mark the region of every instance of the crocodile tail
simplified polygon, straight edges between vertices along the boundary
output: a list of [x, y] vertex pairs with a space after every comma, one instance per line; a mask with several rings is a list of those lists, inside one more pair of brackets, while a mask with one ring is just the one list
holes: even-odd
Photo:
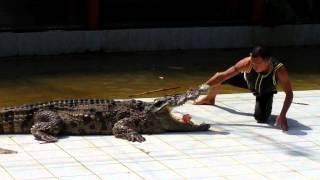
[[9, 111], [1, 112], [0, 117], [0, 126], [1, 126], [0, 130], [1, 134], [13, 134], [14, 130], [13, 129], [13, 111], [7, 110]]
[[32, 125], [33, 110], [29, 109], [8, 109], [8, 110], [0, 112], [0, 134], [19, 134], [30, 133], [30, 129]]

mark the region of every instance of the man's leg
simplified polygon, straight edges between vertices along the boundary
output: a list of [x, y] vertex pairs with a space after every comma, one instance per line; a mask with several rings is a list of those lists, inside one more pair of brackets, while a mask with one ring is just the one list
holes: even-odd
[[221, 84], [219, 85], [217, 85], [213, 87], [210, 87], [208, 92], [207, 95], [204, 96], [199, 98], [192, 103], [195, 105], [214, 105], [215, 103], [215, 98], [216, 96], [219, 92], [221, 88]]
[[273, 94], [271, 93], [272, 94], [267, 94], [259, 96], [256, 97], [256, 101], [255, 108], [254, 116], [258, 123], [267, 123], [268, 119], [271, 114], [272, 108], [273, 98]]
[[233, 86], [242, 88], [247, 89], [248, 89], [246, 81], [244, 79], [243, 74], [239, 74], [227, 80], [221, 84], [213, 86], [211, 86], [209, 90], [207, 95], [200, 98], [194, 101], [193, 105], [215, 105], [215, 100], [216, 96], [219, 92], [223, 84], [228, 84]]

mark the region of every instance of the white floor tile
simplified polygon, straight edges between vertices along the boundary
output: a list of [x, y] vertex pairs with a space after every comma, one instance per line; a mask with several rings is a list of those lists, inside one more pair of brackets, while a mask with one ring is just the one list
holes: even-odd
[[56, 150], [60, 150], [60, 149], [56, 144], [52, 143], [38, 144], [40, 143], [29, 143], [27, 144], [21, 144], [21, 145], [25, 152], [26, 150], [27, 152], [34, 151], [41, 151]]
[[240, 175], [228, 176], [224, 176], [229, 180], [245, 180], [243, 179], [248, 180], [268, 180], [268, 178], [264, 176], [257, 173], [254, 173], [250, 174]]
[[175, 170], [179, 169], [188, 168], [193, 168], [202, 167], [206, 166], [200, 163], [201, 162], [194, 160], [196, 159], [175, 159], [173, 160], [162, 160], [161, 162], [166, 166], [170, 168]]
[[225, 176], [242, 175], [257, 173], [255, 171], [248, 167], [244, 165], [238, 164], [234, 165], [227, 165], [221, 166], [223, 165], [213, 166], [209, 167], [216, 175], [225, 177]]
[[303, 160], [299, 161], [289, 161], [279, 162], [283, 165], [291, 169], [292, 170], [299, 172], [301, 171], [308, 170], [320, 170], [320, 163], [319, 161], [305, 160], [301, 161]]
[[85, 139], [77, 140], [73, 140], [67, 141], [65, 138], [64, 141], [59, 141], [55, 144], [63, 149], [71, 149], [88, 148], [92, 148], [95, 146], [89, 142], [89, 141]]
[[35, 140], [34, 136], [30, 134], [28, 135], [24, 135], [17, 134], [13, 135], [10, 135], [11, 139], [15, 142], [19, 144], [38, 144], [36, 143], [40, 144], [40, 141]]
[[320, 176], [320, 172], [319, 169], [314, 169], [316, 170], [305, 170], [298, 172], [301, 174], [306, 178], [316, 180], [317, 178], [318, 180]]
[[148, 154], [141, 152], [137, 153], [132, 153], [122, 154], [124, 153], [118, 154], [109, 154], [111, 157], [120, 162], [136, 162], [151, 161], [153, 160]]
[[175, 150], [171, 150], [173, 151], [160, 151], [150, 152], [149, 155], [151, 157], [154, 159], [158, 160], [173, 159], [179, 159], [186, 158], [186, 155], [182, 152]]
[[43, 159], [47, 159], [62, 158], [66, 158], [70, 157], [70, 155], [62, 150], [50, 150], [48, 151], [34, 151], [28, 153], [33, 157], [33, 158], [38, 160]]
[[61, 167], [62, 165], [65, 166], [70, 166], [79, 165], [79, 162], [75, 159], [71, 157], [62, 157], [58, 158], [54, 158], [46, 159], [41, 158], [37, 160], [40, 163], [44, 166], [47, 167]]
[[206, 158], [217, 155], [218, 151], [214, 148], [193, 148], [195, 149], [190, 149], [182, 150], [180, 151], [187, 155], [191, 157], [192, 158]]
[[28, 154], [24, 152], [19, 152], [16, 154], [1, 154], [0, 157], [0, 164], [4, 163], [8, 163], [16, 161], [29, 161], [33, 160], [33, 157]]
[[62, 177], [75, 176], [88, 175], [92, 175], [92, 172], [91, 172], [86, 168], [80, 165], [68, 166], [61, 165], [60, 167], [48, 167], [48, 170], [57, 177]]
[[135, 153], [139, 153], [142, 151], [134, 146], [130, 145], [125, 145], [127, 146], [120, 146], [116, 147], [116, 148], [112, 146], [108, 147], [101, 148], [103, 151], [109, 154], [120, 154]]
[[203, 178], [212, 177], [216, 176], [213, 170], [205, 167], [200, 167], [202, 168], [187, 168], [179, 169], [175, 169], [175, 172], [187, 179], [192, 178]]
[[91, 156], [84, 156], [76, 157], [77, 160], [84, 164], [88, 164], [103, 163], [117, 163], [119, 162], [110, 156], [108, 155], [93, 155]]
[[274, 160], [260, 153], [252, 153], [248, 154], [234, 155], [231, 157], [236, 160], [238, 162], [243, 164], [252, 163], [258, 163], [269, 162], [273, 162]]
[[18, 168], [8, 168], [7, 170], [10, 174], [10, 175], [16, 179], [29, 179], [31, 180], [43, 178], [49, 178], [54, 177], [49, 171], [45, 169], [40, 166], [34, 167], [30, 167], [26, 166], [28, 167]]
[[134, 171], [154, 171], [163, 170], [167, 170], [168, 168], [159, 162], [157, 161], [148, 161], [144, 162], [126, 162], [122, 164], [131, 170]]
[[129, 172], [127, 173], [123, 173], [109, 174], [99, 175], [100, 178], [104, 180], [109, 180], [113, 179], [122, 180], [141, 180], [144, 178], [140, 177], [134, 173]]
[[59, 180], [100, 180], [100, 178], [98, 176], [94, 175], [84, 175], [82, 176], [74, 176], [64, 177], [60, 177]]
[[9, 145], [12, 144], [10, 145], [15, 144], [17, 143], [10, 138], [12, 136], [8, 135], [10, 136], [2, 134], [0, 136], [0, 144], [2, 145], [7, 144]]
[[284, 171], [288, 171], [291, 170], [287, 167], [277, 163], [271, 162], [273, 163], [254, 163], [246, 164], [246, 166], [255, 171], [259, 173], [271, 173]]
[[27, 166], [35, 166], [40, 165], [39, 162], [38, 162], [34, 160], [28, 160], [12, 161], [8, 160], [8, 161], [0, 163], [2, 167], [3, 166], [7, 168], [23, 168]]
[[13, 180], [13, 177], [11, 176], [5, 171], [1, 169], [0, 170], [0, 174], [1, 180]]
[[93, 156], [101, 156], [105, 155], [108, 156], [105, 152], [100, 149], [94, 147], [90, 148], [82, 147], [84, 148], [78, 149], [80, 148], [74, 149], [68, 149], [64, 150], [65, 152], [69, 154], [73, 157], [78, 158], [76, 157], [81, 157], [88, 156], [89, 154]]
[[94, 173], [100, 175], [110, 174], [119, 173], [127, 173], [131, 171], [127, 168], [127, 167], [122, 164], [118, 163], [114, 164], [105, 163], [107, 164], [98, 163], [100, 164], [94, 164], [86, 165], [87, 168]]
[[221, 156], [216, 156], [214, 157], [198, 158], [197, 160], [208, 167], [219, 166], [231, 166], [238, 165], [239, 163], [239, 162], [229, 156], [225, 156], [219, 157]]
[[289, 171], [287, 172], [276, 172], [265, 174], [264, 175], [268, 178], [272, 180], [299, 180], [304, 179], [304, 176], [296, 172]]
[[136, 172], [138, 175], [145, 179], [160, 179], [158, 180], [167, 179], [173, 180], [176, 179], [180, 179], [184, 178], [173, 171], [171, 170], [159, 170], [157, 171], [140, 171]]
[[209, 146], [205, 144], [200, 141], [182, 141], [180, 142], [170, 142], [169, 144], [173, 147], [178, 150], [193, 149], [195, 148], [193, 147], [202, 148], [208, 148]]

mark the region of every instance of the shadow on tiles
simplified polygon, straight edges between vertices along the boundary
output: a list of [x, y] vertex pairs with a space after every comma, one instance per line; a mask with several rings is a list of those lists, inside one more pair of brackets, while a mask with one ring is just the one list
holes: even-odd
[[[310, 127], [305, 125], [301, 123], [297, 120], [291, 118], [287, 118], [289, 129], [290, 130], [286, 133], [288, 134], [291, 135], [307, 135], [307, 132], [304, 131], [312, 130]], [[265, 126], [257, 124], [257, 125], [247, 124], [233, 123], [234, 124], [227, 123], [229, 124], [217, 123], [220, 125], [239, 126], [248, 126], [266, 128], [276, 128], [274, 125], [277, 116], [275, 115], [271, 115], [267, 123], [270, 126]], [[237, 111], [233, 109], [227, 107], [223, 107], [218, 105], [215, 105], [215, 107], [222, 109], [230, 113], [243, 116], [249, 116], [253, 118], [253, 113], [249, 113]]]

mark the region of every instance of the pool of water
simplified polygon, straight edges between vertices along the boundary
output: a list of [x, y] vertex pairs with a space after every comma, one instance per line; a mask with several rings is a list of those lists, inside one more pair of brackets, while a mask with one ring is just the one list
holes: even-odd
[[[223, 70], [235, 63], [238, 59], [247, 55], [250, 49], [235, 49], [231, 50], [209, 50], [187, 51], [150, 52], [130, 53], [98, 53], [54, 56], [10, 57], [0, 59], [0, 107], [13, 105], [58, 99], [71, 98], [120, 98], [139, 97], [153, 97], [183, 92], [190, 88], [193, 88], [204, 82], [217, 71]], [[320, 47], [313, 47], [303, 48], [281, 48], [273, 49], [275, 54], [287, 67], [292, 84], [294, 90], [301, 90], [320, 89], [320, 61], [317, 60], [320, 51]], [[248, 92], [249, 91], [226, 85], [220, 93]], [[142, 95], [138, 94], [161, 89], [172, 88], [172, 90], [149, 93]]]

